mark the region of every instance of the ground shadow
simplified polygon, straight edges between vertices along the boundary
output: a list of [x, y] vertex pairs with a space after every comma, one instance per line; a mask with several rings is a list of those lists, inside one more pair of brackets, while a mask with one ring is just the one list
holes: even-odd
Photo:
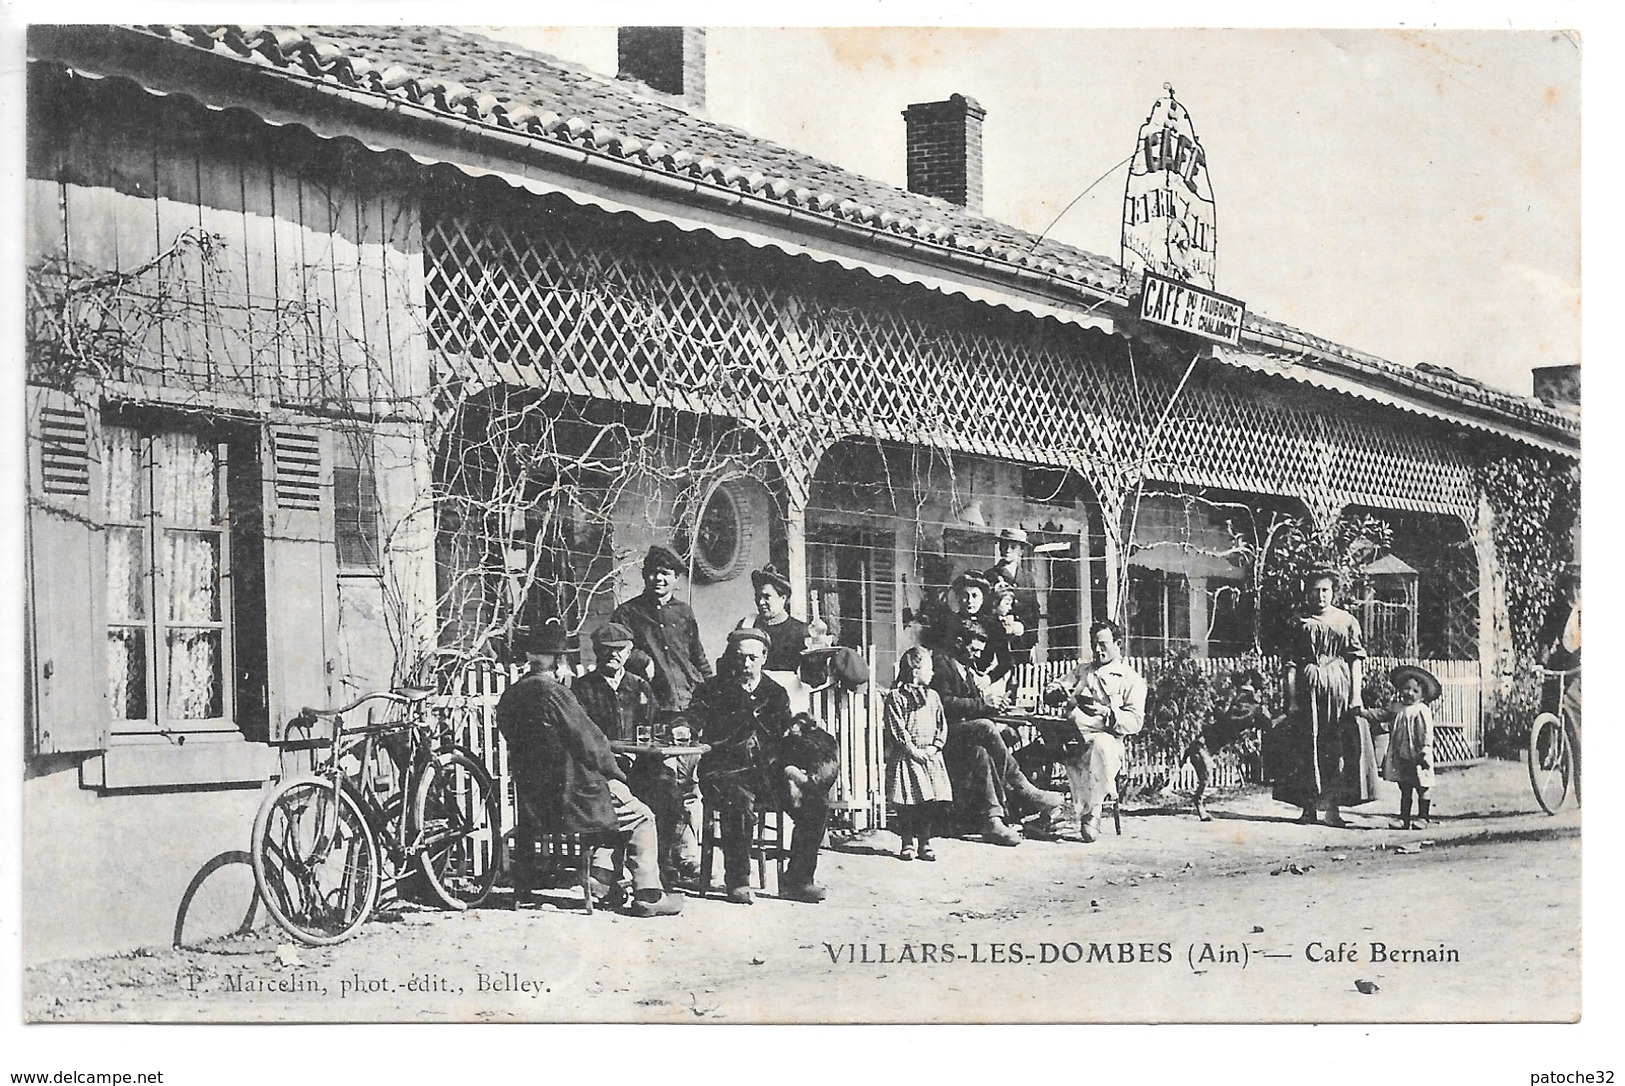
[[258, 899], [249, 853], [241, 850], [230, 850], [216, 855], [203, 865], [187, 886], [177, 910], [173, 934], [173, 946], [195, 948], [225, 937], [244, 934], [252, 930], [258, 918]]

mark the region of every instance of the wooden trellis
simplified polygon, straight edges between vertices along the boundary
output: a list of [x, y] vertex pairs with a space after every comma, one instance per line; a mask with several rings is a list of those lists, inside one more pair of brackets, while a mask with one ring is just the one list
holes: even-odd
[[541, 209], [485, 202], [477, 212], [461, 205], [429, 206], [423, 226], [432, 342], [447, 356], [480, 361], [548, 389], [740, 419], [771, 446], [792, 489], [802, 487], [819, 455], [836, 438], [859, 435], [1077, 469], [1087, 475], [1109, 507], [1143, 465], [1148, 477], [1191, 485], [1292, 496], [1328, 513], [1352, 503], [1472, 517], [1476, 504], [1470, 461], [1426, 420], [1367, 405], [1353, 417], [1348, 403], [1316, 397], [1318, 404], [1282, 403], [1212, 367], [1183, 391], [1153, 450], [1146, 448], [1158, 409], [1173, 394], [1175, 377], [1142, 364], [1136, 371], [1123, 338], [976, 309], [902, 287], [841, 285], [785, 260], [778, 275], [764, 276], [762, 254], [738, 264], [722, 244], [651, 228], [609, 227], [603, 216], [550, 204]]

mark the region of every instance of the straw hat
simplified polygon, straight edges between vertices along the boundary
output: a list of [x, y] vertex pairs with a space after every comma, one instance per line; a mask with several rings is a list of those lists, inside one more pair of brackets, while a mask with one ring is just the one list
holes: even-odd
[[1408, 679], [1416, 679], [1422, 688], [1422, 700], [1428, 704], [1439, 698], [1442, 692], [1442, 686], [1439, 680], [1430, 672], [1424, 668], [1414, 665], [1400, 665], [1391, 670], [1388, 677], [1389, 684], [1397, 691], [1402, 683]]

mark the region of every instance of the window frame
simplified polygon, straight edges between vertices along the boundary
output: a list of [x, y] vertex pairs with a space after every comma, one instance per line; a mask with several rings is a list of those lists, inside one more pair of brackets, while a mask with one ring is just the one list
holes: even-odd
[[[373, 435], [364, 432], [348, 431], [335, 435], [333, 474], [333, 525], [336, 568], [340, 576], [377, 576], [383, 573], [382, 505], [380, 501]], [[354, 502], [346, 501], [350, 478], [354, 479]]]
[[[110, 472], [104, 472], [101, 498], [104, 527], [138, 529], [144, 536], [136, 560], [143, 563], [140, 596], [147, 612], [143, 622], [115, 617], [109, 605], [110, 571], [96, 590], [102, 599], [102, 652], [109, 652], [111, 632], [116, 628], [145, 630], [147, 644], [143, 662], [146, 716], [126, 717], [112, 701], [111, 658], [108, 673], [107, 734], [108, 746], [205, 734], [238, 734], [235, 645], [237, 620], [233, 590], [233, 524], [230, 505], [231, 440], [218, 427], [153, 413], [113, 411], [101, 426], [103, 454], [111, 450], [118, 431], [134, 435], [142, 500], [137, 503], [134, 518], [115, 518]], [[154, 498], [161, 466], [156, 455], [159, 440], [166, 434], [183, 434], [213, 445], [214, 500], [209, 527], [175, 521], [163, 515]], [[165, 608], [171, 573], [163, 559], [163, 542], [171, 532], [212, 536], [217, 542], [215, 620], [172, 621]], [[170, 633], [174, 630], [216, 630], [218, 639], [218, 715], [193, 718], [169, 717]], [[110, 554], [104, 568], [112, 569]], [[102, 542], [105, 551], [112, 536]]]

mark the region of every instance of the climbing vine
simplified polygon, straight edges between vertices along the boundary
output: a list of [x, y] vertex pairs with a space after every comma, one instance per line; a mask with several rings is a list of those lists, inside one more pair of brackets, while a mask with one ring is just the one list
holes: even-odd
[[1483, 459], [1478, 466], [1478, 481], [1492, 509], [1492, 536], [1497, 565], [1506, 596], [1504, 612], [1513, 653], [1499, 662], [1487, 742], [1492, 753], [1510, 754], [1520, 749], [1539, 698], [1539, 685], [1531, 676], [1531, 666], [1543, 661], [1545, 646], [1538, 644], [1541, 627], [1556, 598], [1558, 572], [1574, 557], [1571, 532], [1580, 514], [1579, 465], [1539, 456], [1509, 456]]

